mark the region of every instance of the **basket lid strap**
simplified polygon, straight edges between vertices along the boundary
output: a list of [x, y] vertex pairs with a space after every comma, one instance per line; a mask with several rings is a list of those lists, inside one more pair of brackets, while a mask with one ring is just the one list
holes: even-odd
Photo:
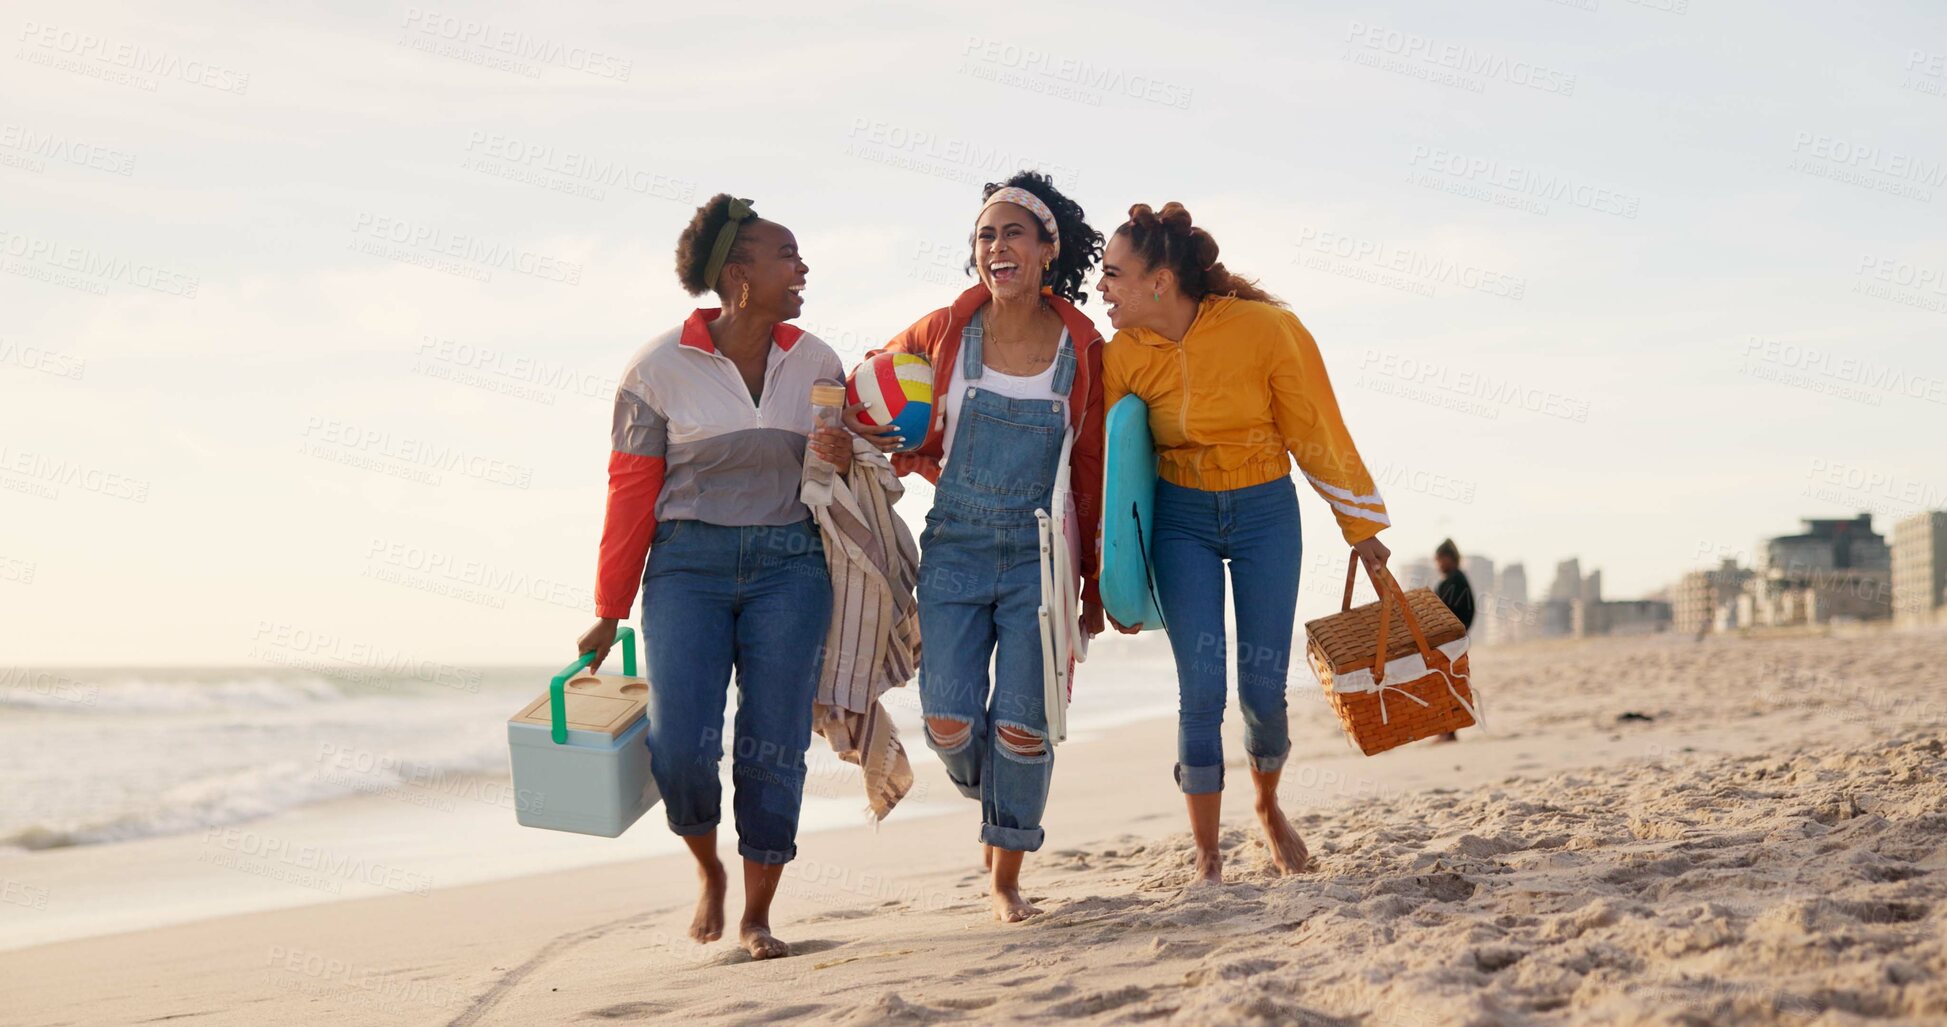
[[1375, 683], [1383, 682], [1386, 661], [1390, 614], [1395, 598], [1403, 620], [1427, 664], [1433, 667], [1435, 648], [1428, 641], [1403, 591], [1388, 569], [1381, 567], [1377, 571], [1367, 570], [1380, 600], [1380, 613], [1375, 660], [1373, 671]]
[[1398, 596], [1403, 619], [1416, 643], [1421, 655], [1432, 665], [1434, 648], [1427, 639], [1402, 590], [1389, 571], [1382, 568], [1380, 572], [1386, 583]]

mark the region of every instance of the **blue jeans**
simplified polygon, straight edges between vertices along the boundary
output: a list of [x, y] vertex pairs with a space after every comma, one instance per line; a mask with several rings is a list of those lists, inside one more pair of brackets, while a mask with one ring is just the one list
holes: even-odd
[[[964, 728], [939, 738], [929, 722], [925, 737], [962, 793], [982, 803], [981, 841], [1007, 850], [1037, 851], [1045, 838], [1041, 823], [1051, 784], [1053, 751], [1047, 740], [1047, 720], [1038, 610], [1040, 599], [1038, 532], [1034, 526], [987, 526], [935, 511], [929, 514], [921, 539], [923, 556], [917, 589], [922, 640], [920, 690], [924, 716], [963, 723]], [[990, 696], [990, 659], [994, 670]]]
[[819, 530], [811, 520], [780, 526], [727, 527], [690, 519], [658, 524], [645, 575], [643, 626], [650, 682], [647, 739], [652, 770], [673, 832], [687, 837], [713, 831], [721, 817], [722, 726], [731, 669], [737, 670], [738, 693], [733, 750], [734, 812], [741, 856], [760, 863], [779, 864], [793, 859], [816, 692], [833, 594]]
[[1224, 619], [1224, 560], [1228, 560], [1237, 626], [1238, 698], [1244, 714], [1246, 745], [1253, 769], [1266, 773], [1281, 768], [1290, 748], [1285, 694], [1301, 559], [1300, 525], [1295, 488], [1290, 477], [1250, 487], [1221, 491], [1206, 491], [1157, 482], [1152, 554], [1160, 608], [1166, 622], [1179, 678], [1179, 753], [1175, 777], [1185, 794], [1215, 793], [1223, 789], [1224, 766], [1221, 731], [1226, 699], [1226, 639]]

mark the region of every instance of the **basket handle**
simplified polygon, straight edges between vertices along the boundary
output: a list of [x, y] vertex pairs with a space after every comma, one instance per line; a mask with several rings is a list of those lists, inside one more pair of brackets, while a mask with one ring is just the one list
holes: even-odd
[[[1368, 575], [1379, 597], [1380, 609], [1373, 674], [1375, 683], [1383, 682], [1386, 662], [1391, 610], [1396, 596], [1400, 613], [1421, 654], [1431, 666], [1434, 657], [1433, 648], [1427, 640], [1420, 625], [1396, 580], [1386, 568], [1380, 567], [1376, 572], [1369, 568]], [[1356, 573], [1361, 563], [1355, 550], [1349, 556], [1344, 595], [1342, 602], [1342, 612], [1349, 611]]]
[[[596, 659], [597, 650], [581, 654], [578, 659], [553, 676], [550, 683], [551, 739], [556, 744], [565, 744], [569, 738], [565, 712], [565, 683], [589, 665]], [[615, 636], [622, 646], [624, 676], [633, 677], [637, 675], [636, 638], [634, 628], [620, 625]]]

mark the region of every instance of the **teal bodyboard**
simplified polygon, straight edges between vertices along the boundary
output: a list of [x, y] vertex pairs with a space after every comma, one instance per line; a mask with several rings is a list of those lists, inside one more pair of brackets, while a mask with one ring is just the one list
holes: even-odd
[[1123, 626], [1151, 630], [1165, 627], [1156, 603], [1148, 556], [1154, 522], [1156, 482], [1156, 455], [1145, 401], [1131, 394], [1119, 400], [1107, 414], [1105, 425], [1105, 474], [1102, 526], [1100, 588], [1106, 612]]

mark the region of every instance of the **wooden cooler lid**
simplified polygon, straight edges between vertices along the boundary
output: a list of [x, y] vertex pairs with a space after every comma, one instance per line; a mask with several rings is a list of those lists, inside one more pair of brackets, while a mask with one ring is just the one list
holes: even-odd
[[[1313, 648], [1322, 654], [1334, 674], [1360, 669], [1372, 669], [1376, 652], [1380, 604], [1375, 601], [1305, 623], [1307, 635]], [[1466, 635], [1466, 629], [1431, 589], [1419, 588], [1403, 593], [1430, 646], [1438, 647]], [[1403, 617], [1395, 610], [1389, 620], [1386, 654], [1389, 660], [1419, 652], [1417, 645]]]
[[[614, 737], [631, 727], [646, 711], [647, 683], [645, 679], [613, 675], [597, 675], [583, 674], [568, 681], [564, 690], [565, 719], [570, 730], [592, 732]], [[512, 719], [510, 723], [530, 724], [546, 729], [552, 728], [549, 693], [544, 692]]]

